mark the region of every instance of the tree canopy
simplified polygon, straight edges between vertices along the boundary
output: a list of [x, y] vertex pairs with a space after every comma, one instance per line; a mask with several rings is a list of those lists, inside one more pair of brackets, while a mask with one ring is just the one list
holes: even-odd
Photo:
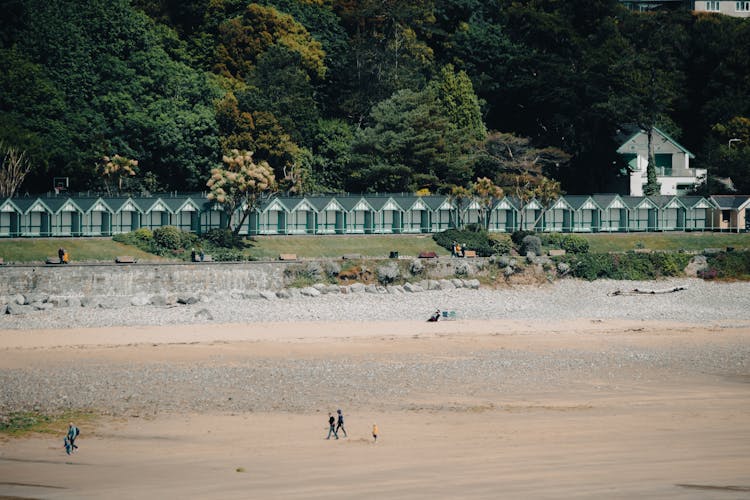
[[[113, 183], [96, 171], [103, 157], [137, 160], [137, 171], [116, 188], [133, 191], [200, 190], [231, 150], [254, 151], [254, 161], [267, 162], [282, 190], [288, 193], [354, 191], [451, 192], [456, 188], [469, 190], [482, 177], [509, 193], [541, 183], [571, 193], [610, 192], [624, 163], [617, 153], [616, 132], [624, 126], [659, 127], [697, 155], [693, 166], [707, 168], [712, 177], [731, 178], [738, 190], [750, 190], [746, 123], [750, 118], [750, 25], [745, 19], [683, 11], [638, 13], [629, 11], [616, 0], [404, 0], [84, 0], [4, 0], [0, 28], [0, 141], [26, 157], [30, 168], [16, 192], [40, 193], [51, 190], [53, 177], [69, 176], [72, 191], [113, 189]], [[516, 146], [521, 146], [544, 166], [538, 173], [519, 167]], [[513, 160], [503, 156], [508, 146], [515, 152]]]

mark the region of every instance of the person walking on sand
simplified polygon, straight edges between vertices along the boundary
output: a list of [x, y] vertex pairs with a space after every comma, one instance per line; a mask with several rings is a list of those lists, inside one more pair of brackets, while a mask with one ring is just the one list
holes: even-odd
[[[81, 431], [72, 423], [70, 423], [66, 437], [69, 443], [69, 449], [68, 454], [69, 454], [73, 451], [78, 449], [78, 446], [74, 443]], [[68, 447], [66, 443], [66, 452], [68, 449]]]
[[329, 411], [329, 420], [328, 418], [329, 426], [329, 430], [328, 435], [326, 439], [330, 439], [332, 433], [334, 435], [336, 439], [339, 439], [337, 432], [335, 427], [336, 421], [335, 417]]
[[344, 437], [348, 437], [346, 431], [344, 427], [344, 419], [341, 408], [336, 411], [338, 415], [337, 420], [336, 433], [338, 433], [339, 429], [344, 432]]
[[377, 424], [373, 424], [372, 434], [374, 439], [375, 444], [377, 442], [378, 434], [378, 428]]

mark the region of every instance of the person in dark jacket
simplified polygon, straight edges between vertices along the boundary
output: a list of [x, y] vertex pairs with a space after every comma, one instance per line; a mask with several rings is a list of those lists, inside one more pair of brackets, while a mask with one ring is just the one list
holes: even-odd
[[326, 439], [330, 439], [332, 433], [334, 435], [336, 439], [339, 439], [335, 426], [336, 424], [336, 420], [332, 413], [329, 413], [329, 420], [328, 418], [329, 426], [329, 430], [328, 435]]
[[337, 420], [336, 432], [337, 434], [340, 429], [344, 433], [344, 437], [348, 437], [346, 431], [344, 427], [344, 419], [341, 408], [336, 411], [338, 415]]

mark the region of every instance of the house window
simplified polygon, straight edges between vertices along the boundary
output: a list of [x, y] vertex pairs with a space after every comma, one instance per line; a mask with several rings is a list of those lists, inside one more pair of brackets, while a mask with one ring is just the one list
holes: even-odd
[[706, 10], [709, 11], [718, 12], [720, 9], [719, 5], [720, 1], [707, 1], [706, 4]]
[[722, 223], [724, 223], [729, 224], [731, 219], [731, 211], [729, 210], [722, 210], [721, 215], [722, 219]]
[[657, 175], [666, 176], [672, 176], [672, 154], [655, 154], [655, 164]]
[[750, 1], [737, 1], [736, 4], [736, 11], [738, 11], [745, 12], [750, 11]]

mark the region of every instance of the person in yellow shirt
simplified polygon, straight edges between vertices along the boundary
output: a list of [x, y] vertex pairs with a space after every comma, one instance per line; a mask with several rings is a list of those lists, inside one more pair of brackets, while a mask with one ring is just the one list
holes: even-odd
[[378, 428], [377, 424], [373, 424], [372, 434], [374, 439], [374, 442], [377, 442], [378, 434]]

